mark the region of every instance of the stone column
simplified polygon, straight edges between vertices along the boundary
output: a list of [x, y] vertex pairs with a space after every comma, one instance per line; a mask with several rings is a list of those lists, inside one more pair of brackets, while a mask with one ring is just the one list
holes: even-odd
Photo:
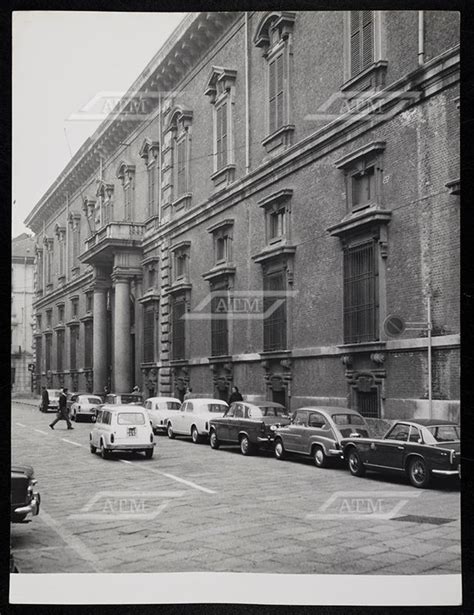
[[129, 278], [121, 275], [113, 275], [115, 291], [114, 330], [114, 354], [113, 359], [115, 390], [116, 393], [129, 393], [133, 385], [131, 382], [131, 359], [130, 336], [130, 297]]
[[134, 282], [134, 287], [135, 305], [134, 303], [135, 315], [134, 321], [135, 323], [135, 355], [134, 378], [134, 384], [137, 384], [142, 390], [144, 386], [144, 376], [141, 370], [141, 364], [143, 360], [143, 305], [138, 301], [142, 296], [142, 279], [137, 276]]
[[93, 313], [93, 392], [102, 394], [107, 381], [107, 324], [106, 301], [106, 288], [102, 286], [94, 287]]

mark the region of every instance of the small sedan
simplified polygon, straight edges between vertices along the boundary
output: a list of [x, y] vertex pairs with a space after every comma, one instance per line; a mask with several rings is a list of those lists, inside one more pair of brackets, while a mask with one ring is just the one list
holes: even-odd
[[[61, 391], [58, 389], [47, 389], [49, 401], [47, 410], [52, 410], [55, 412], [57, 412], [59, 408], [59, 398]], [[39, 406], [40, 411], [45, 412], [46, 410], [43, 409], [42, 402]]]
[[266, 401], [257, 403], [239, 402], [234, 402], [222, 418], [212, 419], [210, 427], [210, 446], [214, 449], [218, 449], [221, 444], [239, 444], [242, 455], [249, 455], [261, 448], [266, 449], [273, 447], [274, 439], [277, 428], [290, 422], [290, 418], [284, 406], [275, 402]]
[[167, 432], [168, 418], [180, 410], [181, 406], [181, 402], [179, 399], [171, 397], [153, 397], [146, 400], [144, 406], [148, 413], [148, 414], [152, 428], [155, 434]]
[[33, 516], [38, 515], [40, 504], [40, 495], [35, 487], [37, 482], [34, 476], [34, 469], [30, 466], [13, 464], [11, 468], [11, 523], [20, 523], [27, 522], [29, 515]]
[[155, 444], [153, 434], [146, 411], [142, 408], [130, 405], [104, 405], [98, 412], [95, 425], [90, 434], [90, 451], [94, 454], [98, 451], [104, 460], [116, 452], [143, 452], [148, 460], [152, 458]]
[[82, 418], [86, 418], [90, 421], [94, 421], [96, 417], [96, 407], [102, 403], [101, 397], [92, 395], [84, 394], [75, 396], [75, 401], [72, 403], [70, 412], [71, 416], [71, 420], [78, 422]]
[[179, 411], [174, 413], [168, 418], [167, 425], [168, 438], [172, 439], [177, 435], [191, 436], [193, 443], [199, 443], [203, 439], [209, 437], [209, 427], [211, 419], [223, 416], [228, 407], [227, 403], [221, 399], [207, 398], [195, 398], [184, 401]]
[[341, 442], [346, 461], [353, 476], [363, 476], [367, 470], [379, 472], [397, 473], [407, 475], [412, 485], [418, 488], [425, 488], [429, 486], [432, 476], [460, 476], [460, 427], [456, 423], [434, 419], [418, 419], [409, 421], [397, 421], [388, 431], [383, 438], [347, 438]]
[[279, 428], [275, 432], [275, 455], [277, 459], [284, 459], [288, 453], [296, 453], [313, 457], [316, 466], [322, 468], [328, 466], [332, 459], [341, 459], [343, 455], [341, 444], [342, 439], [349, 436], [356, 437], [368, 437], [369, 431], [365, 419], [357, 412], [346, 408], [334, 407], [304, 407], [295, 411], [290, 424]]

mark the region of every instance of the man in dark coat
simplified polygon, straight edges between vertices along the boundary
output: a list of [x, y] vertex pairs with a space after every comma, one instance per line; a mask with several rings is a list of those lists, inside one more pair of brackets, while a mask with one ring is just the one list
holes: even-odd
[[42, 393], [41, 410], [42, 412], [46, 412], [48, 411], [49, 403], [49, 395], [47, 390], [45, 386], [42, 386]]
[[54, 425], [59, 421], [64, 419], [67, 423], [67, 429], [73, 429], [72, 425], [70, 421], [67, 406], [67, 394], [68, 388], [63, 388], [60, 394], [59, 399], [59, 407], [57, 417], [49, 427], [54, 430]]
[[231, 404], [238, 401], [243, 401], [243, 398], [239, 391], [238, 387], [237, 386], [233, 386], [231, 392], [228, 403]]

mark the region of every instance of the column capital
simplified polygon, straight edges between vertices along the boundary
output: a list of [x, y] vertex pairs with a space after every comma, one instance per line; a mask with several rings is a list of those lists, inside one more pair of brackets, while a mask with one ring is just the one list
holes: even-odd
[[141, 269], [135, 268], [126, 268], [128, 269], [122, 268], [114, 267], [113, 271], [111, 275], [111, 278], [114, 284], [122, 282], [129, 282], [136, 278], [142, 278], [143, 273]]

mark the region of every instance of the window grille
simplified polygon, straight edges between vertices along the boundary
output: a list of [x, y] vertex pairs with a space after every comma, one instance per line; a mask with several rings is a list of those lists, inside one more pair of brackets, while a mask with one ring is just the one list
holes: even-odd
[[[285, 349], [287, 342], [286, 335], [287, 325], [286, 298], [281, 296], [272, 296], [272, 291], [281, 291], [285, 290], [285, 276], [284, 272], [279, 272], [264, 275], [264, 289], [265, 293], [263, 305], [265, 315], [269, 310], [272, 313], [264, 318], [264, 351], [269, 351]], [[283, 302], [274, 310], [272, 310], [276, 301], [281, 301], [283, 298]]]
[[186, 309], [185, 304], [185, 297], [180, 298], [175, 298], [172, 302], [172, 355], [174, 360], [185, 359], [185, 322], [184, 317]]

